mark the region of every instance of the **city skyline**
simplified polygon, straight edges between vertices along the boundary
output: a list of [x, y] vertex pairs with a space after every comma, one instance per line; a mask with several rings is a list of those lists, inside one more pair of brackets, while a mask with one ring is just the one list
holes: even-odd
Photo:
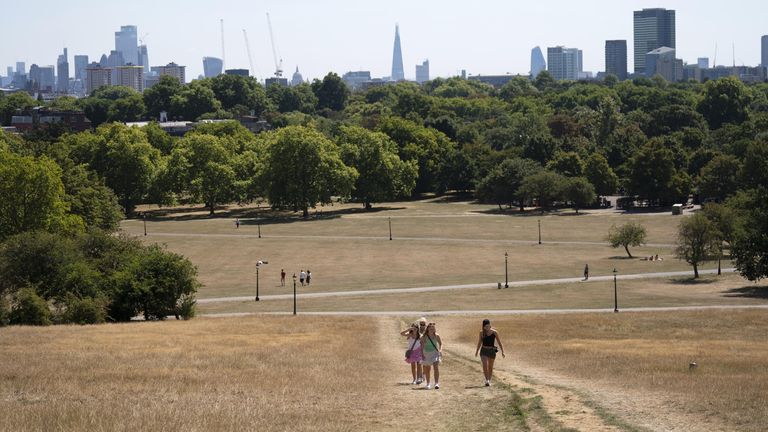
[[[564, 2], [546, 5], [512, 5], [491, 1], [494, 13], [460, 9], [458, 2], [423, 2], [413, 5], [397, 0], [384, 10], [348, 1], [331, 1], [320, 5], [303, 0], [282, 3], [269, 0], [255, 5], [239, 0], [221, 1], [215, 11], [180, 1], [159, 4], [141, 0], [130, 10], [86, 0], [73, 7], [53, 13], [39, 13], [40, 9], [20, 6], [16, 3], [7, 6], [0, 20], [0, 41], [5, 41], [0, 52], [0, 66], [5, 67], [22, 60], [27, 64], [52, 65], [66, 46], [71, 56], [86, 55], [95, 60], [115, 49], [113, 36], [124, 26], [137, 26], [137, 35], [149, 47], [151, 67], [173, 62], [186, 66], [189, 80], [203, 74], [203, 57], [221, 57], [220, 18], [224, 19], [227, 68], [250, 68], [241, 29], [248, 30], [255, 66], [252, 74], [261, 79], [270, 77], [274, 69], [265, 13], [271, 13], [277, 50], [287, 71], [300, 67], [305, 79], [319, 78], [332, 71], [341, 75], [348, 71], [369, 70], [374, 78], [391, 75], [392, 45], [392, 28], [399, 23], [405, 78], [414, 80], [414, 66], [429, 57], [431, 77], [458, 75], [463, 68], [471, 75], [527, 74], [530, 68], [530, 52], [533, 47], [573, 46], [583, 50], [583, 71], [604, 71], [605, 40], [625, 39], [633, 46], [633, 12], [645, 8], [664, 8], [676, 10], [677, 57], [694, 64], [699, 56], [713, 58], [718, 44], [717, 65], [733, 64], [732, 45], [736, 47], [735, 64], [759, 65], [761, 36], [768, 33], [768, 26], [760, 22], [758, 11], [765, 8], [755, 1], [745, 1], [737, 8], [724, 10], [713, 2], [655, 2], [632, 0], [619, 5], [590, 0], [575, 5]], [[35, 26], [35, 38], [19, 37], [31, 23]], [[186, 25], [167, 25], [184, 17]], [[41, 0], [41, 6], [54, 5], [51, 0]], [[631, 51], [627, 60], [632, 65], [634, 61]]]

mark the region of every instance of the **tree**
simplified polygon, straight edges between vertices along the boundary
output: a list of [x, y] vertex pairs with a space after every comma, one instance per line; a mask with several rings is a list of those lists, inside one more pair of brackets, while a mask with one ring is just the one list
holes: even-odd
[[661, 204], [667, 204], [674, 200], [687, 198], [688, 190], [688, 178], [686, 172], [676, 171], [673, 152], [665, 147], [664, 141], [652, 140], [637, 151], [630, 161], [629, 188], [632, 193], [637, 195], [642, 199]]
[[172, 110], [172, 99], [182, 91], [182, 84], [175, 77], [167, 75], [163, 75], [156, 84], [144, 91], [143, 97], [147, 112], [147, 116], [153, 119], [158, 119], [162, 111], [168, 112], [168, 118], [173, 118], [175, 115]]
[[562, 195], [565, 200], [571, 202], [574, 206], [577, 215], [579, 209], [594, 203], [596, 198], [594, 186], [586, 179], [582, 177], [576, 177], [567, 179], [563, 187]]
[[768, 238], [766, 234], [768, 230], [768, 189], [761, 187], [737, 194], [730, 199], [728, 205], [736, 211], [739, 216], [737, 222], [737, 227], [734, 233], [731, 251], [731, 256], [735, 262], [735, 266], [741, 275], [751, 281], [757, 281], [768, 276]]
[[418, 168], [415, 161], [403, 162], [397, 154], [397, 145], [386, 135], [380, 132], [371, 132], [360, 127], [342, 126], [338, 138], [341, 149], [342, 158], [345, 164], [356, 169], [359, 175], [356, 181], [352, 196], [362, 201], [366, 209], [370, 209], [372, 203], [410, 195], [415, 186]]
[[62, 177], [64, 188], [66, 194], [65, 199], [69, 206], [71, 213], [82, 218], [87, 228], [97, 228], [111, 232], [116, 230], [124, 215], [114, 192], [104, 184], [104, 180], [97, 177], [94, 172], [87, 170], [86, 165], [76, 165], [65, 172]]
[[744, 159], [744, 164], [742, 174], [742, 185], [744, 189], [749, 189], [761, 187], [768, 190], [768, 170], [765, 169], [768, 165], [768, 140], [763, 139], [752, 142], [748, 145]]
[[583, 175], [584, 168], [581, 159], [577, 153], [573, 152], [557, 152], [552, 159], [547, 165], [547, 169], [558, 173], [567, 177], [578, 177]]
[[613, 248], [623, 246], [629, 257], [629, 258], [633, 258], [628, 248], [630, 246], [636, 247], [645, 243], [646, 235], [646, 229], [640, 224], [636, 222], [629, 222], [619, 227], [613, 224], [610, 229], [607, 238], [607, 240]]
[[4, 126], [11, 126], [12, 116], [15, 115], [17, 110], [22, 109], [28, 109], [37, 106], [38, 102], [27, 93], [22, 91], [14, 93], [0, 99], [0, 124]]
[[675, 252], [677, 257], [684, 260], [693, 266], [694, 270], [694, 278], [699, 278], [698, 265], [715, 256], [718, 256], [720, 248], [719, 236], [715, 225], [703, 214], [697, 213], [692, 216], [685, 218], [680, 222], [678, 230], [677, 245]]
[[711, 198], [719, 200], [724, 200], [738, 190], [741, 184], [739, 177], [741, 169], [741, 165], [739, 161], [736, 157], [728, 155], [720, 155], [715, 157], [701, 169], [699, 180], [699, 194], [702, 199]]
[[737, 77], [727, 77], [722, 79], [708, 81], [704, 86], [704, 96], [699, 103], [697, 109], [708, 121], [711, 129], [719, 129], [724, 123], [732, 123], [737, 124], [746, 120], [748, 113], [748, 109], [751, 99], [751, 92]]
[[256, 116], [260, 115], [265, 111], [269, 104], [265, 90], [253, 77], [246, 77], [234, 75], [223, 74], [205, 81], [207, 85], [213, 90], [215, 97], [220, 103], [223, 109], [229, 111], [237, 111], [239, 106], [245, 111], [243, 114], [253, 111]]
[[337, 74], [330, 72], [324, 77], [322, 81], [315, 79], [312, 84], [311, 88], [318, 100], [318, 109], [328, 109], [336, 111], [343, 111], [350, 94], [350, 92], [346, 85]]
[[542, 212], [562, 196], [562, 186], [565, 182], [565, 178], [559, 174], [545, 170], [528, 176], [524, 178], [518, 192], [519, 195], [538, 200], [538, 206], [541, 208]]
[[[195, 120], [204, 114], [219, 112], [222, 108], [222, 104], [216, 97], [214, 92], [204, 81], [196, 80], [184, 86], [180, 92], [171, 98], [171, 110], [175, 115], [187, 120]], [[222, 75], [226, 77], [232, 75]]]
[[348, 197], [358, 176], [357, 170], [343, 164], [338, 146], [314, 129], [298, 126], [290, 126], [274, 132], [268, 137], [269, 143], [266, 167], [264, 174], [264, 184], [266, 184], [268, 197], [273, 207], [278, 208], [290, 207], [295, 211], [302, 210], [304, 218], [308, 217], [308, 209], [318, 203], [330, 203], [332, 196]]
[[606, 158], [598, 153], [593, 153], [586, 161], [584, 170], [584, 174], [587, 179], [594, 187], [597, 195], [602, 196], [612, 195], [616, 190], [618, 183], [618, 177], [610, 167]]
[[479, 181], [476, 188], [476, 194], [477, 198], [483, 201], [496, 203], [500, 210], [504, 204], [511, 205], [514, 201], [518, 201], [520, 208], [520, 212], [524, 210], [525, 200], [528, 196], [518, 193], [524, 179], [538, 172], [543, 168], [535, 162], [529, 159], [515, 158], [505, 160], [494, 168], [490, 170], [486, 177]]

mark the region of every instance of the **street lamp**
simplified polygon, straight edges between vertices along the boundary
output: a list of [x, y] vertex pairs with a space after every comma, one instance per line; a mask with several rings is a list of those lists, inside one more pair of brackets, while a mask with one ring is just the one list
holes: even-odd
[[614, 312], [617, 313], [619, 312], [618, 308], [617, 297], [617, 272], [616, 268], [613, 269], [614, 281]]
[[259, 274], [260, 266], [264, 264], [268, 264], [268, 262], [266, 261], [258, 260], [256, 264], [256, 273], [257, 277], [256, 290], [256, 294], [255, 301], [260, 301], [259, 296]]
[[504, 288], [508, 288], [508, 254], [509, 253], [505, 252], [505, 283]]
[[541, 223], [539, 219], [538, 222], [538, 244], [541, 244]]
[[144, 213], [142, 214], [143, 218], [144, 234], [146, 237], [147, 235], [146, 216], [146, 213]]
[[392, 234], [391, 221], [391, 217], [388, 217], [389, 229], [389, 239], [391, 242], [392, 238]]
[[294, 272], [293, 277], [293, 315], [296, 315], [297, 313], [296, 298], [296, 275]]

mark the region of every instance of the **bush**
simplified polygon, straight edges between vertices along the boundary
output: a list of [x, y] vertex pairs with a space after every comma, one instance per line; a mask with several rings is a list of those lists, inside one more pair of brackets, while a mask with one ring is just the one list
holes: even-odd
[[0, 327], [8, 325], [10, 317], [9, 315], [10, 309], [9, 303], [7, 299], [4, 295], [0, 294]]
[[196, 313], [196, 301], [193, 295], [182, 295], [182, 296], [177, 303], [177, 318], [180, 317], [185, 320], [188, 320], [194, 317]]
[[82, 299], [72, 295], [67, 298], [66, 305], [66, 310], [63, 316], [63, 322], [73, 324], [90, 324], [105, 323], [107, 315], [107, 302], [103, 299], [86, 297]]
[[50, 317], [51, 313], [46, 301], [39, 296], [32, 288], [22, 288], [16, 295], [15, 301], [10, 313], [9, 319], [10, 324], [19, 325], [50, 325], [51, 321]]

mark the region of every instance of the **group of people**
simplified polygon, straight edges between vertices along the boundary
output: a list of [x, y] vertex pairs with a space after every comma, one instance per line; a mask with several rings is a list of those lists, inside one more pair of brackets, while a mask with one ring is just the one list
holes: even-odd
[[[434, 390], [440, 390], [440, 365], [442, 361], [443, 344], [441, 336], [437, 332], [435, 322], [427, 322], [426, 318], [422, 317], [407, 329], [401, 332], [401, 336], [407, 337], [408, 348], [405, 353], [405, 361], [411, 365], [412, 385], [426, 384], [424, 388], [428, 390], [432, 388], [431, 373], [434, 368]], [[493, 367], [497, 353], [500, 349], [503, 357], [505, 357], [503, 345], [496, 329], [492, 328], [489, 320], [485, 318], [482, 322], [482, 328], [479, 335], [475, 356], [480, 355], [484, 376], [484, 386], [490, 386], [493, 372]]]
[[[301, 269], [299, 273], [299, 278], [301, 286], [310, 285], [312, 277], [312, 274], [310, 270], [305, 270]], [[281, 269], [280, 278], [280, 285], [285, 286], [286, 273], [284, 269]], [[295, 279], [295, 273], [294, 276]]]

